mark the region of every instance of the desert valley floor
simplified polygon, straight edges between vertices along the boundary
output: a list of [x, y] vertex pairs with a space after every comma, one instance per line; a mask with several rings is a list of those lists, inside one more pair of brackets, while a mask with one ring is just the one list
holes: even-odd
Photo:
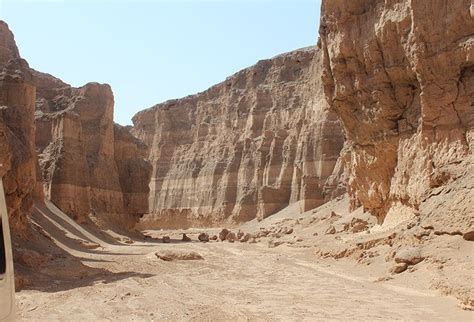
[[[53, 212], [43, 211], [43, 217], [36, 217], [37, 224], [50, 232], [55, 229], [55, 243], [89, 267], [101, 269], [101, 273], [88, 274], [86, 270], [82, 278], [46, 282], [35, 290], [24, 290], [17, 294], [20, 317], [26, 320], [67, 320], [72, 316], [77, 320], [118, 320], [122, 319], [220, 320], [238, 319], [263, 320], [325, 320], [329, 319], [362, 320], [392, 319], [425, 320], [472, 320], [474, 312], [461, 309], [454, 298], [443, 296], [437, 291], [425, 289], [409, 279], [392, 279], [378, 262], [365, 266], [352, 261], [315, 258], [313, 247], [300, 238], [292, 237], [295, 241], [288, 240], [277, 247], [271, 243], [211, 242], [203, 243], [197, 240], [198, 234], [205, 231], [212, 235], [218, 233], [217, 229], [198, 229], [159, 231], [147, 231], [148, 240], [132, 240], [127, 237], [113, 234], [117, 243], [111, 244], [102, 240], [99, 235], [91, 233], [49, 205]], [[263, 222], [251, 222], [241, 227], [248, 231], [254, 231], [265, 225], [269, 226], [293, 221], [295, 213], [292, 207]], [[297, 222], [303, 224], [313, 212], [298, 217]], [[182, 232], [193, 239], [189, 242], [181, 242]], [[170, 236], [170, 243], [161, 242], [164, 235]], [[167, 256], [165, 260], [158, 259], [156, 253]], [[61, 266], [61, 259], [50, 259], [58, 262], [55, 267]], [[65, 261], [64, 270], [69, 268]]]

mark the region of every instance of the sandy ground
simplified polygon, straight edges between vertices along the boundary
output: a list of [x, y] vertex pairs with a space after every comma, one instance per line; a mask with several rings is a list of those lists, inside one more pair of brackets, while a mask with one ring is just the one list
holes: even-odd
[[[458, 308], [454, 301], [429, 292], [419, 292], [409, 289], [392, 287], [356, 277], [344, 276], [333, 272], [330, 266], [318, 264], [302, 254], [289, 253], [286, 247], [270, 250], [262, 245], [233, 243], [194, 243], [186, 244], [115, 246], [107, 247], [101, 255], [82, 254], [92, 260], [85, 263], [115, 272], [134, 272], [138, 275], [117, 280], [110, 283], [97, 281], [96, 285], [55, 292], [21, 291], [17, 297], [22, 318], [26, 320], [67, 320], [71, 319], [96, 320], [138, 319], [143, 320], [202, 320], [257, 319], [265, 320], [338, 319], [383, 320], [387, 319], [432, 320], [473, 320], [473, 313]], [[197, 251], [205, 260], [167, 262], [156, 259], [152, 252], [166, 248]]]
[[[408, 287], [394, 281], [376, 282], [376, 276], [371, 275], [370, 271], [358, 270], [349, 262], [316, 259], [313, 249], [304, 247], [298, 248], [282, 245], [276, 248], [268, 248], [265, 243], [183, 242], [174, 239], [167, 245], [152, 239], [148, 242], [137, 241], [130, 245], [112, 245], [95, 236], [90, 235], [70, 221], [66, 225], [56, 218], [49, 219], [72, 240], [79, 239], [100, 243], [100, 247], [93, 249], [72, 247], [65, 238], [56, 243], [89, 267], [101, 269], [104, 273], [87, 276], [70, 281], [52, 279], [36, 290], [25, 290], [16, 294], [20, 319], [45, 321], [58, 320], [238, 320], [326, 320], [330, 319], [351, 320], [452, 320], [474, 321], [474, 312], [460, 309], [454, 298], [442, 296], [439, 292]], [[199, 253], [204, 259], [166, 261], [156, 258], [155, 253], [165, 251], [181, 254]], [[153, 236], [170, 235], [173, 239], [181, 234], [177, 231], [153, 231], [148, 233]], [[187, 230], [188, 235], [195, 239], [200, 230]], [[73, 269], [65, 264], [64, 269]]]

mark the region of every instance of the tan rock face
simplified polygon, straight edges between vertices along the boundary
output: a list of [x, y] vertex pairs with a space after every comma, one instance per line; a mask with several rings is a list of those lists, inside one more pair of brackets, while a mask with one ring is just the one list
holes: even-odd
[[268, 216], [291, 203], [301, 200], [304, 210], [323, 204], [325, 197], [323, 190], [327, 178], [332, 172], [344, 140], [336, 115], [328, 110], [321, 88], [320, 52], [316, 52], [314, 48], [307, 48], [265, 60], [232, 76], [225, 81], [199, 94], [157, 105], [139, 113], [133, 118], [134, 126], [133, 133], [150, 147], [150, 160], [153, 166], [149, 203], [151, 215], [145, 221], [161, 227], [166, 226], [207, 225], [227, 221], [240, 222]]
[[149, 184], [152, 170], [152, 166], [146, 159], [148, 150], [147, 146], [133, 136], [130, 132], [128, 128], [115, 124], [114, 129], [114, 156], [116, 165], [126, 213], [132, 215], [141, 215], [148, 212], [148, 206]]
[[19, 59], [20, 55], [13, 35], [8, 26], [4, 21], [0, 21], [0, 65], [3, 66], [7, 64], [11, 59]]
[[[449, 1], [398, 0], [384, 1], [359, 1], [323, 0], [320, 34], [324, 60], [323, 80], [325, 93], [331, 108], [341, 119], [347, 139], [347, 148], [340, 162], [345, 171], [353, 207], [362, 205], [382, 221], [387, 214], [396, 216], [398, 208], [411, 209], [412, 213], [419, 211], [427, 214], [442, 203], [445, 210], [460, 207], [459, 211], [451, 212], [466, 224], [466, 213], [474, 214], [471, 176], [473, 161], [472, 155], [474, 119], [474, 18], [470, 12], [471, 0]], [[435, 202], [429, 199], [436, 189], [436, 194], [449, 194], [449, 185], [463, 196], [462, 200], [448, 202], [442, 198]]]
[[[42, 200], [43, 194], [71, 216], [79, 220], [85, 220], [90, 213], [100, 220], [114, 221], [123, 226], [133, 223], [133, 217], [147, 212], [148, 185], [152, 167], [145, 161], [146, 147], [123, 128], [113, 123], [113, 95], [109, 85], [90, 83], [80, 88], [73, 88], [53, 76], [32, 70], [25, 61], [21, 59], [12, 34], [5, 22], [0, 22], [0, 66], [3, 70], [0, 77], [0, 175], [3, 176], [8, 205], [14, 231], [19, 231], [30, 212], [34, 197]], [[39, 151], [39, 166], [36, 159]]]
[[0, 75], [0, 175], [3, 179], [8, 211], [10, 218], [12, 229], [15, 233], [25, 232], [26, 224], [26, 217], [31, 210], [36, 186], [36, 156], [34, 145], [35, 126], [34, 125], [35, 91], [28, 65], [24, 60], [20, 59], [12, 34], [5, 23], [0, 21], [0, 67], [2, 71]]
[[45, 95], [38, 100], [36, 117], [37, 127], [36, 145], [40, 153], [40, 165], [44, 180], [45, 195], [49, 198], [61, 209], [78, 220], [83, 220], [87, 215], [92, 214], [104, 219], [122, 224], [127, 221], [125, 214], [141, 214], [147, 211], [148, 182], [151, 169], [143, 157], [147, 149], [124, 129], [113, 123], [113, 95], [109, 86], [95, 83], [90, 83], [80, 88], [73, 88], [45, 74], [35, 73], [39, 95]]

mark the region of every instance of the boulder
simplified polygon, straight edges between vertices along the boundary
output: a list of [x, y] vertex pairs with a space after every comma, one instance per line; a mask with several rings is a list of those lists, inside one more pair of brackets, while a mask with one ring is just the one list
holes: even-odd
[[423, 257], [420, 249], [415, 247], [411, 247], [404, 249], [396, 253], [394, 259], [396, 263], [405, 263], [408, 265], [415, 265], [422, 261], [423, 261], [424, 257]]
[[185, 242], [190, 242], [191, 240], [190, 236], [189, 238], [184, 232], [182, 235], [182, 241]]
[[226, 240], [231, 243], [232, 243], [237, 240], [237, 237], [235, 233], [233, 232], [229, 232], [226, 236]]
[[204, 242], [209, 242], [210, 238], [209, 239], [209, 234], [202, 232], [204, 233], [199, 234], [198, 239], [199, 241]]
[[241, 241], [239, 242], [248, 242], [253, 236], [251, 234], [247, 233], [246, 234], [242, 236], [239, 240]]
[[227, 236], [230, 232], [230, 231], [224, 228], [224, 230], [223, 228], [219, 234], [219, 239], [222, 241], [226, 240]]
[[330, 226], [329, 226], [325, 233], [326, 234], [335, 234], [336, 232], [336, 228], [332, 225]]

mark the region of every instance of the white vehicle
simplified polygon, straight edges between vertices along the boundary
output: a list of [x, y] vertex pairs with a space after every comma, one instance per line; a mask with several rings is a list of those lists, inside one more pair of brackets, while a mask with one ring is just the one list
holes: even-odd
[[0, 321], [11, 321], [15, 320], [15, 298], [14, 279], [13, 262], [11, 242], [6, 203], [2, 179], [0, 177], [0, 254]]

